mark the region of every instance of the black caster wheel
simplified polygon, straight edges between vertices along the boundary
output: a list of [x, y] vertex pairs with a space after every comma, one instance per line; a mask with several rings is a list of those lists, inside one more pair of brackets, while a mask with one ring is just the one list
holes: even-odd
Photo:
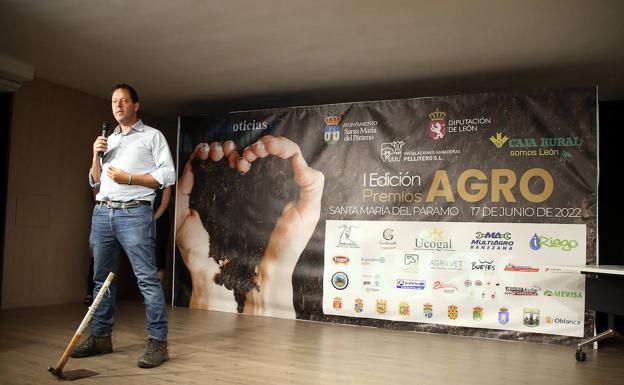
[[578, 350], [575, 355], [576, 361], [581, 362], [587, 361], [586, 360], [586, 353], [582, 351]]

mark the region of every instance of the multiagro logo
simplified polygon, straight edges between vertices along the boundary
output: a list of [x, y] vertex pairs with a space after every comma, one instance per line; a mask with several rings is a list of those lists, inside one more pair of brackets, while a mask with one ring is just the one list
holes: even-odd
[[514, 242], [512, 238], [512, 233], [508, 232], [488, 231], [484, 232], [478, 230], [470, 243], [470, 250], [494, 250], [509, 251], [513, 250], [513, 246]]
[[340, 125], [341, 117], [335, 116], [329, 116], [324, 119], [326, 125], [324, 129], [324, 142], [328, 144], [334, 144], [338, 142], [340, 138]]
[[438, 110], [429, 114], [431, 120], [429, 126], [429, 134], [432, 140], [438, 140], [444, 138], [446, 131], [446, 113]]
[[529, 242], [529, 245], [532, 250], [536, 251], [544, 247], [552, 248], [557, 249], [568, 252], [577, 247], [578, 247], [578, 241], [574, 240], [570, 240], [560, 239], [552, 237], [541, 235], [537, 235], [536, 232]]
[[382, 143], [380, 152], [382, 161], [385, 162], [400, 162], [402, 157], [402, 149], [405, 142], [401, 141], [392, 141], [394, 142]]

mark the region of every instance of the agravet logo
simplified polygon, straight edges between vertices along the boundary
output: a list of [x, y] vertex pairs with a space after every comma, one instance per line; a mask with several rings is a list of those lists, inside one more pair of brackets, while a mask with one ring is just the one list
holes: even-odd
[[500, 149], [509, 139], [507, 136], [500, 133], [497, 133], [496, 136], [492, 136], [489, 138], [492, 143], [498, 148]]

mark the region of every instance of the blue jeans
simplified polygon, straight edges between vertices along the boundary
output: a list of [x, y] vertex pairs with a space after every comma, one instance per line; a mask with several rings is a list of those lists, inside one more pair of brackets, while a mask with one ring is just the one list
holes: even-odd
[[[119, 264], [119, 255], [120, 247], [124, 249], [130, 261], [146, 306], [146, 310], [148, 337], [166, 341], [168, 331], [166, 306], [160, 281], [157, 275], [155, 249], [155, 225], [152, 208], [148, 205], [141, 205], [135, 208], [121, 209], [110, 209], [96, 205], [93, 211], [90, 239], [91, 250], [94, 260], [94, 277], [95, 287], [92, 295], [95, 298], [110, 272], [117, 272]], [[92, 319], [91, 333], [97, 337], [111, 336], [114, 321], [116, 290], [116, 279], [110, 285], [110, 295], [105, 294]]]

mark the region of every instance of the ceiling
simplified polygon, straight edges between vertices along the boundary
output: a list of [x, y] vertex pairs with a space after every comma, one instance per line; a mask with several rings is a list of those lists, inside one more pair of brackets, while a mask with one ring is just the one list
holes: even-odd
[[140, 93], [144, 112], [169, 116], [205, 112], [219, 106], [226, 108], [280, 107], [294, 105], [437, 95], [507, 89], [545, 88], [598, 84], [601, 100], [624, 100], [624, 0], [442, 0], [434, 1], [412, 0], [265, 0], [245, 1], [119, 0], [97, 1], [71, 0], [0, 0], [0, 56], [34, 69], [35, 76], [103, 98], [109, 98], [111, 85], [121, 82], [132, 83]]

